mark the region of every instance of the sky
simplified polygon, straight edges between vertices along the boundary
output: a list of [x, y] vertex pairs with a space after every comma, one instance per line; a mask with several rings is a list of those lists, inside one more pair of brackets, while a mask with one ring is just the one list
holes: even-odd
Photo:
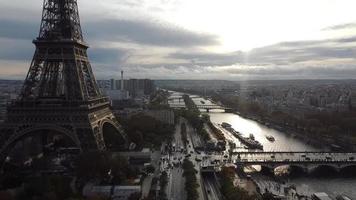
[[[98, 79], [118, 78], [122, 69], [128, 78], [175, 79], [208, 79], [241, 80], [257, 79], [262, 80], [281, 79], [353, 79], [356, 75], [356, 0], [350, 0], [99, 0], [78, 0], [80, 16], [85, 40], [90, 46], [88, 52], [94, 73]], [[38, 36], [43, 0], [0, 0], [0, 79], [25, 79], [35, 48], [31, 42]]]

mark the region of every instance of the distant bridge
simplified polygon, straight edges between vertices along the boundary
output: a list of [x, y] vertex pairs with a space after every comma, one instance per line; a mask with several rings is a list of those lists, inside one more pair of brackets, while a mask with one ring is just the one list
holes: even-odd
[[226, 112], [232, 112], [233, 110], [233, 109], [226, 107], [218, 105], [197, 105], [198, 109], [203, 109], [207, 111], [205, 112], [209, 112], [211, 110], [224, 110]]
[[[177, 100], [180, 102], [182, 100], [183, 100], [185, 99], [181, 96], [173, 96], [175, 97], [170, 97], [169, 96], [168, 101], [172, 101]], [[192, 96], [189, 98], [194, 99], [199, 99], [203, 98], [203, 99], [206, 97]]]
[[[226, 112], [231, 112], [234, 110], [232, 109], [227, 107], [216, 105], [196, 105], [198, 109], [205, 110], [207, 111], [205, 112], [210, 112], [210, 110], [224, 110]], [[168, 105], [172, 108], [186, 108], [185, 104], [170, 104]]]

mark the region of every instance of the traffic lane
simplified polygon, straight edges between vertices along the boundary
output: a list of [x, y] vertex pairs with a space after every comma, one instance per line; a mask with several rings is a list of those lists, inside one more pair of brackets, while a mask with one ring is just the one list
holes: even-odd
[[185, 186], [184, 188], [185, 183], [185, 179], [183, 176], [183, 169], [179, 167], [175, 167], [172, 171], [172, 189], [171, 198], [177, 200], [185, 199]]
[[220, 200], [219, 198], [218, 191], [219, 193], [218, 188], [215, 187], [215, 185], [211, 179], [212, 178], [207, 177], [203, 177], [203, 181], [205, 185], [207, 196], [208, 200]]

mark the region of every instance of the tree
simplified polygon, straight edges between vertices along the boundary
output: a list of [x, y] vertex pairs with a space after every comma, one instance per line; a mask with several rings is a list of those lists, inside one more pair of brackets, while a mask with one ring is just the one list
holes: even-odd
[[149, 165], [148, 167], [147, 165], [146, 171], [149, 173], [154, 173], [155, 172], [155, 168], [151, 165]]

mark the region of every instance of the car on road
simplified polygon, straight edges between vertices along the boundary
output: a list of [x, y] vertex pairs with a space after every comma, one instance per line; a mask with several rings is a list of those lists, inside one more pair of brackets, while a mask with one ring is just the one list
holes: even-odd
[[351, 161], [355, 159], [354, 157], [349, 157], [349, 161], [350, 159]]

